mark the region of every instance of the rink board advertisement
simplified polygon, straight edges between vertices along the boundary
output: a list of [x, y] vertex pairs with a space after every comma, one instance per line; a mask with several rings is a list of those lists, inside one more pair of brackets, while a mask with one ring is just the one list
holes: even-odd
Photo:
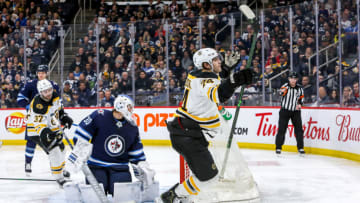
[[[356, 109], [323, 109], [307, 108], [302, 110], [302, 118], [304, 134], [304, 142], [306, 147], [310, 147], [335, 150], [353, 153], [360, 154], [360, 110]], [[279, 108], [247, 107], [242, 107], [239, 116], [234, 132], [236, 141], [243, 143], [274, 144], [276, 134], [278, 127]], [[142, 139], [147, 141], [156, 140], [169, 140], [168, 131], [167, 133], [165, 121], [174, 115], [175, 108], [161, 108], [153, 107], [145, 108], [137, 107], [135, 110], [135, 115]], [[6, 145], [6, 140], [23, 140], [26, 123], [26, 114], [25, 110], [19, 109], [11, 109], [9, 110], [0, 110], [0, 120], [1, 124], [0, 131], [0, 138]], [[96, 109], [92, 108], [70, 108], [65, 110], [73, 119], [76, 125], [84, 118]], [[296, 145], [293, 125], [289, 122], [285, 143], [285, 145]], [[69, 131], [67, 131], [68, 136], [72, 138], [74, 127]], [[236, 108], [228, 108], [228, 110], [234, 114]]]

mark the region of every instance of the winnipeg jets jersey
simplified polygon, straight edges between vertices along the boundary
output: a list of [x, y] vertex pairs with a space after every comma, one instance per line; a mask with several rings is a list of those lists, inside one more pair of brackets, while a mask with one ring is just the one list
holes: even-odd
[[53, 131], [57, 131], [60, 130], [59, 111], [63, 108], [61, 100], [57, 93], [53, 92], [52, 99], [48, 102], [41, 99], [40, 95], [36, 95], [31, 102], [28, 114], [27, 129], [28, 127], [28, 136], [39, 136], [44, 128], [49, 128]]
[[100, 109], [95, 111], [84, 119], [81, 122], [75, 132], [76, 139], [82, 139], [89, 141], [93, 144], [91, 155], [87, 163], [90, 165], [94, 165], [104, 167], [113, 167], [119, 169], [129, 169], [128, 162], [135, 163], [147, 160], [143, 151], [143, 146], [140, 139], [138, 127], [125, 120], [118, 120], [113, 117], [112, 111]]
[[212, 72], [204, 72], [201, 70], [199, 70], [189, 73], [185, 84], [185, 88], [183, 98], [179, 108], [176, 111], [175, 117], [176, 116], [184, 117], [196, 121], [203, 128], [208, 130], [212, 130], [216, 131], [220, 126], [220, 121], [218, 107], [219, 100], [218, 93], [218, 88], [220, 84], [220, 77], [216, 74]]

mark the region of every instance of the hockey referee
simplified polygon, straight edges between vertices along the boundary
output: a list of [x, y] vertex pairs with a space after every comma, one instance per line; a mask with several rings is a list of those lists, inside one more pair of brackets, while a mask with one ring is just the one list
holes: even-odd
[[279, 125], [278, 133], [276, 136], [276, 154], [281, 154], [281, 150], [285, 140], [285, 135], [288, 125], [289, 120], [291, 119], [295, 130], [295, 134], [296, 138], [298, 151], [301, 156], [305, 154], [304, 148], [303, 133], [301, 115], [301, 107], [303, 103], [304, 92], [301, 86], [298, 83], [297, 85], [298, 75], [296, 72], [290, 72], [289, 76], [288, 78], [289, 82], [284, 84], [281, 88], [281, 108], [279, 114], [279, 118], [278, 127]]

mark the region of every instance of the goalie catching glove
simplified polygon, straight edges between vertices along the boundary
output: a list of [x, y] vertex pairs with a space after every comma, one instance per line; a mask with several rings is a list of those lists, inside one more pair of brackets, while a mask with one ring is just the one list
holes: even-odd
[[68, 161], [67, 166], [71, 171], [76, 172], [80, 171], [80, 170], [85, 162], [87, 161], [91, 153], [92, 149], [92, 144], [80, 138], [81, 139], [78, 139], [74, 148], [70, 154], [68, 158]]
[[145, 161], [141, 161], [136, 164], [131, 164], [134, 172], [135, 177], [142, 182], [145, 188], [149, 187], [148, 186], [153, 184], [154, 182], [155, 171], [154, 170], [150, 168], [149, 164]]

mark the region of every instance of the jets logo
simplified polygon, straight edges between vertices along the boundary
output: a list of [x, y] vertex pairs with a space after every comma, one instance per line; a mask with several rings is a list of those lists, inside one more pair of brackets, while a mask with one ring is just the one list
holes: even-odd
[[119, 135], [111, 135], [105, 140], [104, 147], [107, 154], [112, 157], [116, 157], [121, 155], [124, 153], [125, 147], [125, 142], [124, 138]]

